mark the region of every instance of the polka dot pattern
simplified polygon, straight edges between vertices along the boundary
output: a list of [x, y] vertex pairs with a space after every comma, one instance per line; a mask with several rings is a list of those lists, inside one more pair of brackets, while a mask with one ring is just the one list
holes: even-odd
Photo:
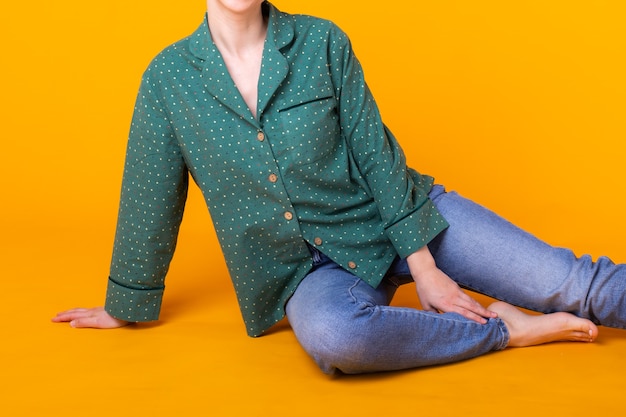
[[171, 46], [156, 57], [144, 75], [135, 110], [129, 140], [118, 223], [106, 307], [113, 316], [136, 322], [158, 319], [165, 276], [174, 251], [190, 174], [204, 194], [233, 283], [249, 336], [258, 336], [284, 316], [284, 304], [312, 266], [310, 244], [376, 287], [396, 256], [406, 256], [423, 246], [447, 226], [427, 197], [433, 180], [407, 168], [397, 141], [383, 124], [345, 34], [329, 21], [306, 16], [283, 14], [270, 5], [269, 25], [260, 78], [258, 116], [253, 117], [239, 94], [211, 37], [206, 20], [193, 35]]

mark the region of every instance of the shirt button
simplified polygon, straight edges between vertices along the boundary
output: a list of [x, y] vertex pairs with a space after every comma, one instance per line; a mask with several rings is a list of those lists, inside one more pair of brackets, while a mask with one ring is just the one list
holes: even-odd
[[357, 265], [355, 262], [351, 261], [349, 262], [348, 263], [348, 267], [351, 269], [356, 269]]
[[293, 214], [290, 212], [285, 212], [284, 214], [284, 218], [287, 220], [292, 220], [293, 218]]
[[316, 237], [314, 240], [315, 245], [319, 245], [318, 246], [322, 244], [323, 242], [321, 238], [320, 237]]
[[264, 141], [265, 137], [264, 133], [260, 131], [259, 131], [257, 135], [257, 139], [260, 141]]
[[270, 182], [275, 183], [278, 181], [278, 176], [275, 174], [270, 174], [268, 178]]

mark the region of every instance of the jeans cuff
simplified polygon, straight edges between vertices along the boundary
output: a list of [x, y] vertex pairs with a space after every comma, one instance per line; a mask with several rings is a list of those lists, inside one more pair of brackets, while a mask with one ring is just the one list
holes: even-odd
[[510, 334], [508, 329], [503, 321], [499, 318], [489, 319], [492, 320], [496, 323], [500, 336], [500, 343], [496, 345], [495, 349], [496, 351], [505, 349], [508, 345], [510, 340]]

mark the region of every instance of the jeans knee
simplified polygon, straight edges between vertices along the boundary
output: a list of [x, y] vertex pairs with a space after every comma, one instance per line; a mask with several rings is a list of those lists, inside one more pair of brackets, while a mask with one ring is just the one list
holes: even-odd
[[351, 337], [346, 337], [339, 332], [335, 330], [331, 333], [327, 333], [319, 336], [314, 343], [305, 348], [323, 372], [328, 374], [332, 374], [338, 371], [345, 373], [355, 373], [357, 369], [361, 368], [365, 361], [365, 353], [362, 347], [363, 345]]
[[359, 373], [368, 371], [370, 360], [372, 354], [371, 349], [376, 343], [371, 340], [372, 332], [368, 332], [362, 325], [354, 320], [348, 320], [341, 322], [324, 322], [309, 326], [305, 335], [297, 335], [302, 346], [313, 359], [322, 371], [327, 374], [333, 374], [339, 371], [343, 373]]

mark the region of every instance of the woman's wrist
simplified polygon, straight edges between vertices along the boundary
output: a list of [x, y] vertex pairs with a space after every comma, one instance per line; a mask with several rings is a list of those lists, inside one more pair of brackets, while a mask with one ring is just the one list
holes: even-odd
[[425, 246], [420, 249], [407, 257], [407, 263], [412, 276], [414, 280], [419, 277], [420, 274], [426, 271], [437, 268], [436, 264], [428, 247]]

